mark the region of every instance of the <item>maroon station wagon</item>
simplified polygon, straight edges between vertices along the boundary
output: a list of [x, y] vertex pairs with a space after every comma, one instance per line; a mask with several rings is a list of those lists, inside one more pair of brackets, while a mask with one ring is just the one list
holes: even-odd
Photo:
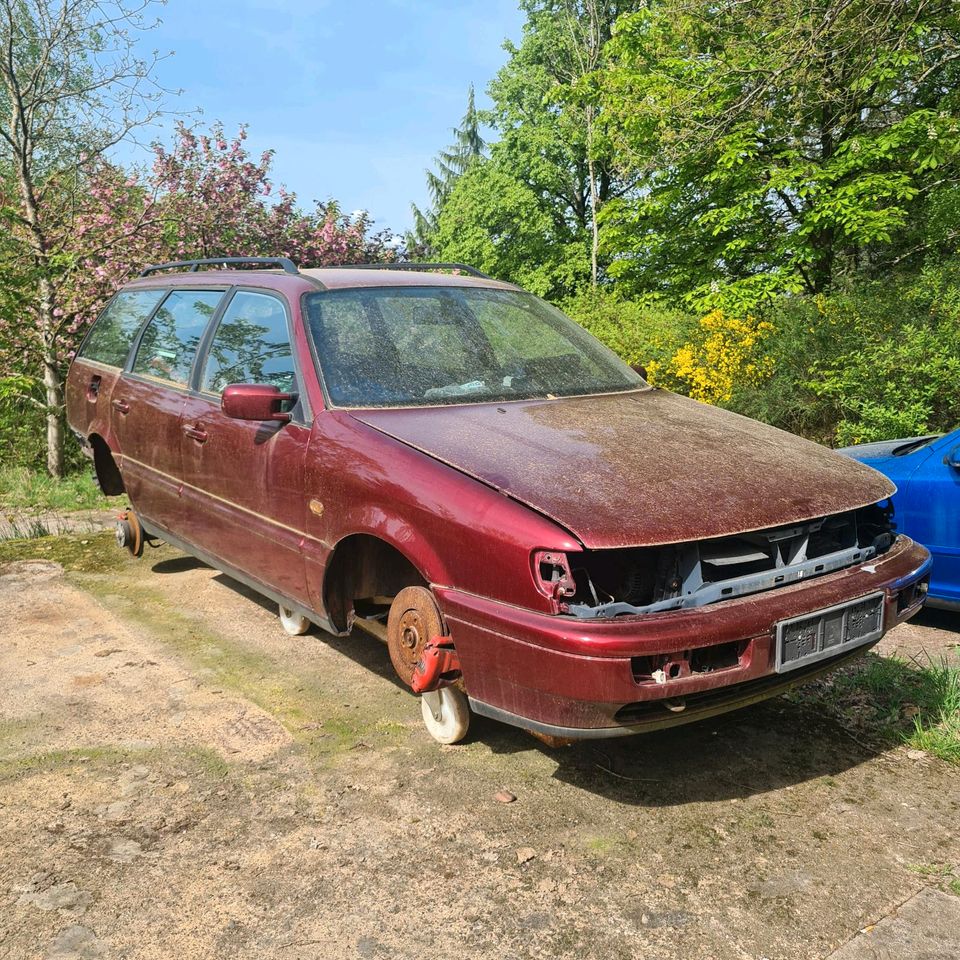
[[128, 497], [117, 539], [138, 556], [149, 539], [167, 541], [274, 600], [288, 632], [302, 634], [313, 624], [341, 637], [357, 626], [384, 641], [401, 682], [420, 695], [425, 725], [439, 742], [455, 742], [465, 736], [471, 712], [517, 725], [547, 738], [611, 737], [691, 721], [761, 700], [858, 656], [923, 604], [930, 565], [927, 550], [894, 531], [890, 481], [867, 467], [777, 429], [652, 386], [558, 310], [523, 290], [461, 266], [412, 264], [300, 270], [284, 257], [181, 262], [150, 268], [116, 294], [90, 331], [68, 373], [68, 421], [91, 458], [103, 493]]

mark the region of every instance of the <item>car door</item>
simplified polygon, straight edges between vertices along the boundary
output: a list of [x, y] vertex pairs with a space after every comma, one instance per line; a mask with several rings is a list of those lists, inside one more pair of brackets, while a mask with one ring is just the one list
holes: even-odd
[[[283, 299], [263, 291], [236, 289], [211, 334], [196, 376], [196, 389], [185, 401], [180, 438], [184, 476], [184, 505], [191, 543], [233, 568], [299, 603], [307, 603], [302, 546], [304, 521], [303, 466], [311, 430], [292, 349], [289, 311]], [[271, 384], [298, 397], [290, 409], [291, 419], [289, 423], [242, 421], [223, 415], [219, 399], [225, 386], [237, 383]]]
[[93, 431], [103, 432], [108, 442], [114, 441], [110, 428], [112, 408], [110, 402], [114, 387], [125, 365], [139, 331], [166, 293], [164, 288], [120, 291], [104, 309], [85, 338], [70, 368], [67, 380], [66, 397], [69, 424], [86, 438]]
[[224, 294], [224, 289], [171, 290], [142, 331], [127, 370], [118, 378], [111, 395], [112, 421], [120, 453], [119, 466], [131, 504], [142, 517], [170, 532], [178, 533], [182, 522], [181, 497], [182, 476], [180, 420], [199, 343]]
[[929, 549], [934, 561], [930, 585], [931, 596], [960, 603], [960, 464], [960, 431], [956, 431], [933, 445], [923, 463], [913, 473], [905, 489], [899, 492], [897, 502], [903, 532]]

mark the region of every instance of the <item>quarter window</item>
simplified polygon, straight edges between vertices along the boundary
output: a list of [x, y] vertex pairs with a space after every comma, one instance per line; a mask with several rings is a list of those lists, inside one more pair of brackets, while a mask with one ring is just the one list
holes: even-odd
[[222, 291], [174, 291], [170, 293], [144, 331], [133, 367], [134, 373], [157, 378], [181, 385], [187, 384], [199, 342], [223, 295]]
[[165, 294], [163, 289], [144, 290], [121, 292], [111, 302], [95, 323], [83, 345], [79, 355], [85, 359], [117, 367], [124, 367], [131, 344], [141, 326]]
[[228, 384], [241, 383], [272, 384], [283, 392], [295, 392], [295, 373], [285, 307], [276, 297], [239, 291], [230, 302], [220, 321], [207, 356], [201, 390], [219, 394]]

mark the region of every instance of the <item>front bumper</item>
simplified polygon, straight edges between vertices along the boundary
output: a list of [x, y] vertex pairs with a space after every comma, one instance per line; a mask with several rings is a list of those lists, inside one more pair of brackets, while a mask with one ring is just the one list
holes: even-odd
[[730, 710], [772, 696], [863, 653], [880, 638], [876, 636], [861, 647], [783, 674], [776, 672], [776, 623], [882, 591], [884, 632], [918, 612], [924, 600], [921, 584], [928, 580], [931, 561], [926, 549], [901, 535], [883, 556], [812, 580], [698, 608], [632, 617], [589, 621], [526, 610], [444, 587], [433, 587], [460, 658], [465, 682], [474, 711], [551, 735], [566, 737], [608, 737], [680, 724]]

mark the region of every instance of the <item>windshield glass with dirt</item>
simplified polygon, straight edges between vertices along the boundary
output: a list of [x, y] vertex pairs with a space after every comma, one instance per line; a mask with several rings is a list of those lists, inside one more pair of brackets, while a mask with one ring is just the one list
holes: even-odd
[[529, 293], [488, 288], [436, 287], [372, 287], [321, 292], [305, 296], [305, 313], [330, 399], [336, 406], [355, 407], [417, 406], [596, 394], [632, 390], [644, 385], [644, 381], [608, 349], [555, 308]]

